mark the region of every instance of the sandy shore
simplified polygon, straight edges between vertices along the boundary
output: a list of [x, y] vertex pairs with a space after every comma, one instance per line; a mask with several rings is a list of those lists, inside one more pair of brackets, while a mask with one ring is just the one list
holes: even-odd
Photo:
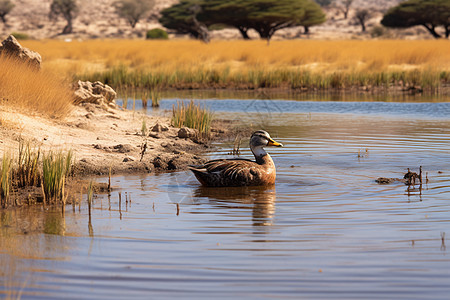
[[[2, 119], [0, 129], [0, 156], [7, 150], [17, 158], [19, 140], [31, 141], [32, 145], [41, 147], [41, 151], [58, 150], [72, 150], [75, 157], [75, 175], [108, 175], [110, 167], [112, 174], [127, 173], [153, 172], [186, 169], [188, 164], [194, 164], [203, 161], [199, 155], [209, 149], [210, 145], [188, 138], [178, 138], [179, 128], [171, 127], [168, 117], [161, 117], [147, 116], [142, 113], [118, 109], [104, 109], [97, 105], [89, 104], [79, 106], [75, 106], [72, 114], [64, 120], [50, 120], [37, 115], [22, 114], [14, 110], [0, 108]], [[146, 135], [142, 135], [142, 129], [144, 122], [147, 129]], [[156, 124], [161, 125], [158, 131], [151, 131]], [[147, 143], [147, 147], [143, 153], [143, 147]]]

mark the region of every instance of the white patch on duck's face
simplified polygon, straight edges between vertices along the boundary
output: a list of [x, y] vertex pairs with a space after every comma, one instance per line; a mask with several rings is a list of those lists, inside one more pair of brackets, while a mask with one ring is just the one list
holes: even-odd
[[262, 157], [268, 154], [266, 152], [263, 148], [263, 146], [257, 146], [251, 149], [255, 157]]

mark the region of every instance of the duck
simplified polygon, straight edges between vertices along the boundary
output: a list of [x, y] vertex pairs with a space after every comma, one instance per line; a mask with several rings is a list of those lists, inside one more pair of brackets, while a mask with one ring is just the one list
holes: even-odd
[[276, 177], [276, 167], [270, 155], [265, 151], [264, 147], [270, 146], [279, 147], [284, 147], [281, 143], [277, 142], [270, 137], [269, 133], [263, 130], [254, 131], [251, 136], [249, 144], [251, 150], [255, 158], [255, 161], [241, 158], [227, 159], [218, 159], [209, 161], [201, 165], [189, 166], [189, 168], [194, 174], [197, 179], [203, 186], [212, 187], [264, 186], [274, 185]]

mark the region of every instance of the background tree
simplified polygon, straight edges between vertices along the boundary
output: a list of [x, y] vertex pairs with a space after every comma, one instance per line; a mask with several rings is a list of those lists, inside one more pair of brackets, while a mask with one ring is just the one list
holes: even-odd
[[326, 20], [326, 16], [325, 14], [320, 7], [316, 3], [312, 2], [307, 2], [304, 9], [305, 9], [305, 14], [298, 24], [304, 27], [304, 33], [307, 34], [309, 33], [309, 28], [312, 26], [318, 25], [324, 23]]
[[205, 24], [213, 25], [211, 24], [222, 25], [228, 27], [233, 27], [238, 29], [244, 39], [251, 39], [248, 35], [248, 31], [251, 27], [248, 17], [249, 12], [248, 10], [249, 6], [245, 5], [245, 1], [237, 0], [231, 0], [227, 1], [221, 0], [209, 0], [201, 2], [202, 9], [201, 13], [198, 15], [198, 19]]
[[10, 11], [14, 8], [14, 4], [9, 0], [0, 0], [0, 18], [2, 22], [6, 25], [6, 15], [10, 13]]
[[331, 5], [334, 1], [335, 0], [316, 0], [314, 1], [322, 7], [327, 7]]
[[117, 14], [122, 18], [126, 19], [133, 29], [142, 17], [143, 18], [153, 7], [155, 3], [151, 0], [120, 0], [113, 3]]
[[183, 34], [189, 34], [195, 38], [200, 39], [207, 43], [210, 39], [209, 32], [206, 24], [198, 20], [196, 16], [201, 13], [202, 9], [198, 0], [181, 0], [180, 2], [172, 6], [161, 11], [161, 15], [159, 22], [166, 28], [174, 30], [178, 33]]
[[436, 32], [436, 27], [443, 26], [445, 30], [445, 36], [448, 38], [450, 34], [450, 0], [410, 0], [401, 3], [398, 5], [388, 10], [381, 21], [381, 24], [387, 27], [400, 28], [406, 28], [419, 25], [425, 27], [433, 37], [438, 38], [442, 36]]
[[[325, 15], [319, 5], [310, 0], [248, 0], [244, 1], [236, 0], [182, 0], [181, 2], [161, 12], [162, 16], [160, 22], [166, 27], [170, 29], [174, 29], [181, 33], [189, 33], [194, 36], [196, 36], [212, 25], [219, 25], [237, 28], [245, 39], [249, 39], [247, 32], [249, 29], [253, 29], [259, 33], [260, 37], [269, 41], [275, 32], [281, 29], [297, 26], [305, 26], [305, 28], [325, 22]], [[198, 7], [194, 10], [190, 9], [192, 7]]]
[[245, 10], [248, 12], [247, 19], [249, 26], [258, 32], [261, 38], [265, 39], [269, 42], [275, 32], [281, 29], [298, 26], [305, 14], [305, 6], [309, 0], [246, 0], [248, 1], [243, 1], [246, 7]]
[[350, 10], [350, 6], [352, 5], [353, 1], [354, 0], [340, 0], [338, 4], [336, 4], [336, 8], [343, 13], [344, 17], [344, 19], [346, 19], [348, 18], [348, 14]]
[[355, 19], [359, 24], [361, 26], [361, 30], [362, 32], [366, 32], [366, 23], [372, 16], [372, 14], [370, 10], [368, 9], [357, 9], [355, 13]]
[[50, 19], [57, 19], [61, 15], [67, 22], [67, 23], [62, 32], [62, 34], [67, 34], [72, 33], [73, 29], [73, 20], [78, 16], [79, 10], [76, 0], [53, 0], [50, 7], [50, 13], [49, 15]]

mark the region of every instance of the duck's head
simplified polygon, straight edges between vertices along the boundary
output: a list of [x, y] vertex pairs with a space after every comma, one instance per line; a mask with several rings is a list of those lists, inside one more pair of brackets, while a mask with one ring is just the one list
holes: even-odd
[[253, 133], [250, 139], [250, 148], [252, 149], [261, 148], [267, 146], [271, 146], [282, 147], [283, 145], [273, 140], [267, 132], [262, 130], [258, 130]]

